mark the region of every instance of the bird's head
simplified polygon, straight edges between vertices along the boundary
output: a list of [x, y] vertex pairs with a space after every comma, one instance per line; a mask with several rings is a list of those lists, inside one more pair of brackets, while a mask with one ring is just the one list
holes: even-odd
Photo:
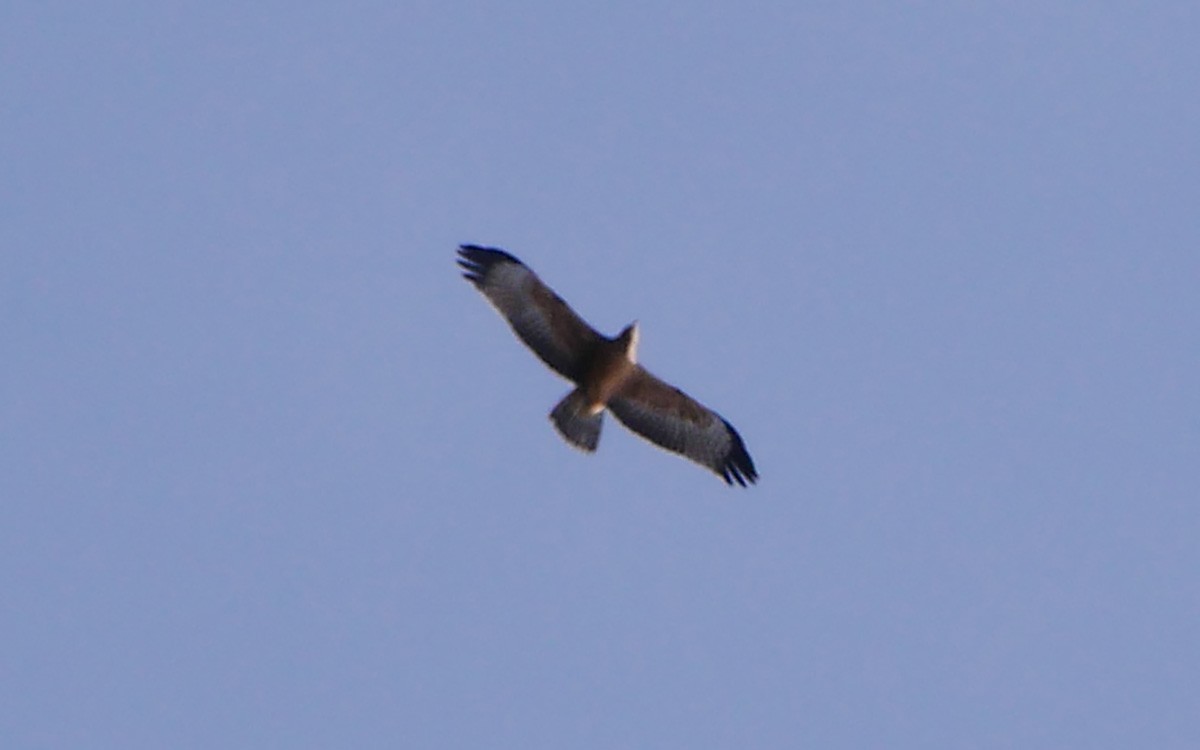
[[634, 321], [623, 329], [617, 338], [617, 340], [624, 348], [626, 358], [633, 363], [637, 363], [637, 350], [639, 338], [639, 332], [638, 321]]

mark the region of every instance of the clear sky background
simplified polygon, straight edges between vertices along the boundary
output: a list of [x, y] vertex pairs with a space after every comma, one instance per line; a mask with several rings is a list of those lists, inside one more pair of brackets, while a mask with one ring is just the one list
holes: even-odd
[[[0, 593], [0, 745], [6, 748], [791, 748], [1198, 748], [1200, 739], [1200, 12], [1195, 3], [508, 2], [227, 3], [6, 3], [0, 14]], [[453, 265], [458, 242], [500, 245], [522, 258], [596, 327], [611, 334], [638, 318], [643, 363], [726, 416], [743, 434], [763, 478], [743, 491], [608, 422], [595, 456], [568, 448], [545, 417], [568, 387], [529, 354]]]

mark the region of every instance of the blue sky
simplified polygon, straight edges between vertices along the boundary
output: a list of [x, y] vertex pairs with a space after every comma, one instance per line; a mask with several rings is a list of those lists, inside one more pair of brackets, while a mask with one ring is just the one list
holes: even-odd
[[[604, 3], [119, 3], [90, 7], [15, 1], [0, 11], [0, 229], [4, 367], [0, 369], [0, 591], [0, 743], [9, 748], [430, 747], [1195, 748], [1200, 742], [1200, 460], [1200, 212], [1200, 11], [1188, 3]], [[642, 362], [726, 416], [743, 433], [763, 479], [742, 491], [608, 423], [595, 456], [569, 449], [545, 417], [569, 386], [537, 363], [454, 267], [458, 242], [499, 245], [521, 257], [596, 327], [610, 334], [639, 319]]]

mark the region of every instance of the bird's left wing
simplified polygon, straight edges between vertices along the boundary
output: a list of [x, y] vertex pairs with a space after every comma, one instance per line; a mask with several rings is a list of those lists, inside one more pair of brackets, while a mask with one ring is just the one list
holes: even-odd
[[714, 471], [730, 484], [737, 483], [744, 486], [757, 480], [758, 473], [740, 435], [727, 421], [680, 390], [655, 377], [639, 365], [633, 371], [607, 405], [617, 419], [630, 429], [665, 449], [682, 455]]

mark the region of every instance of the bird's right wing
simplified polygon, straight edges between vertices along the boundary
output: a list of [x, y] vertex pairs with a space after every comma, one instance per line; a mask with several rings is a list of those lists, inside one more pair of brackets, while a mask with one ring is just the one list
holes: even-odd
[[459, 264], [465, 270], [464, 277], [474, 284], [507, 320], [516, 334], [547, 365], [566, 378], [577, 381], [581, 378], [586, 356], [603, 337], [574, 312], [554, 291], [547, 286], [526, 266], [513, 256], [502, 250], [463, 244], [459, 250]]

